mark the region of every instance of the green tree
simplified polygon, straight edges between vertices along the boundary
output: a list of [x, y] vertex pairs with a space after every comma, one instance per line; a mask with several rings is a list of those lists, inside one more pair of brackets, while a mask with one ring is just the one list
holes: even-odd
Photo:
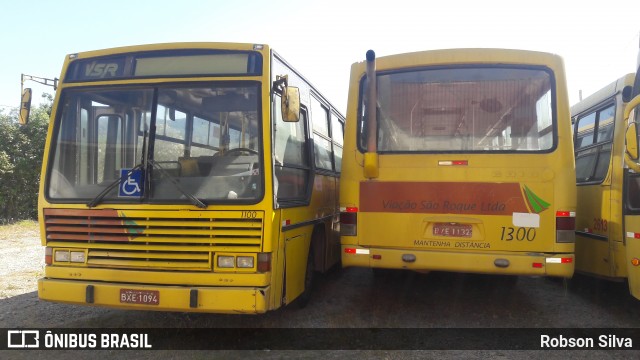
[[37, 205], [41, 166], [49, 119], [51, 113], [53, 97], [49, 94], [43, 94], [45, 102], [32, 109], [28, 125], [19, 126], [17, 110], [12, 111], [8, 114], [0, 113], [0, 223], [6, 223], [20, 220], [37, 218]]

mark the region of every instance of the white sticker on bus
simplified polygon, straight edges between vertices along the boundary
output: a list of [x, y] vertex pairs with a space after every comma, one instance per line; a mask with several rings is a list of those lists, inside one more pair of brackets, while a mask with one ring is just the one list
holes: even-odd
[[539, 214], [525, 213], [518, 213], [514, 212], [512, 217], [513, 225], [517, 227], [540, 228], [540, 218]]

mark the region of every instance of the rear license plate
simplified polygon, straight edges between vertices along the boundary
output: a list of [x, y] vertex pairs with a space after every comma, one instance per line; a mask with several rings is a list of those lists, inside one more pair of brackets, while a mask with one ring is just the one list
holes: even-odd
[[122, 289], [120, 289], [120, 303], [140, 304], [149, 305], [159, 305], [159, 291], [151, 290]]
[[433, 227], [433, 236], [454, 237], [472, 237], [472, 226], [464, 224], [438, 223], [435, 223]]

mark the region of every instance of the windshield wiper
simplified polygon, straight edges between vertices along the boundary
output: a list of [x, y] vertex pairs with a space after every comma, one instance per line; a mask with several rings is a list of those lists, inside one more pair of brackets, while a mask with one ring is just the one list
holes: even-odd
[[155, 168], [159, 170], [165, 177], [169, 179], [172, 184], [186, 197], [191, 201], [191, 203], [199, 208], [205, 208], [208, 206], [204, 202], [199, 199], [192, 194], [183, 189], [178, 183], [175, 178], [171, 175], [155, 161], [149, 158], [148, 162]]
[[[199, 199], [182, 188], [174, 178], [163, 168], [156, 162], [150, 159], [149, 162], [152, 166], [160, 171], [165, 177], [169, 179], [172, 184], [186, 197], [191, 201], [191, 203], [199, 208], [206, 208], [207, 206], [204, 202]], [[102, 200], [105, 196], [125, 179], [126, 179], [136, 170], [143, 168], [143, 164], [139, 164], [129, 170], [120, 177], [110, 184], [92, 200], [88, 204], [87, 202], [87, 207], [91, 208], [97, 206]]]
[[129, 170], [109, 185], [92, 200], [88, 204], [87, 202], [87, 207], [91, 208], [97, 206], [108, 193], [125, 179], [129, 177], [135, 170], [142, 169], [144, 165], [142, 164], [138, 164]]

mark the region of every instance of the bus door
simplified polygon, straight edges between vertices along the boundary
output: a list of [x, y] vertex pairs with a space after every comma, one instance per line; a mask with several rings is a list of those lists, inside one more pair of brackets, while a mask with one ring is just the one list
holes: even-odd
[[308, 150], [308, 113], [306, 108], [300, 108], [300, 120], [293, 122], [283, 120], [280, 96], [276, 96], [274, 102], [274, 125], [275, 129], [274, 144], [274, 189], [280, 213], [282, 226], [281, 241], [284, 241], [285, 285], [285, 295], [287, 303], [296, 298], [305, 291], [305, 278], [310, 242], [310, 233], [309, 226], [300, 226], [303, 221], [312, 189], [310, 184], [313, 178], [310, 154]]
[[613, 193], [612, 187], [618, 173], [610, 170], [612, 152], [614, 123], [616, 108], [612, 102], [598, 109], [584, 114], [578, 114], [576, 119], [575, 156], [577, 189], [578, 193], [579, 209], [576, 220], [577, 237], [576, 242], [576, 267], [582, 271], [607, 277], [615, 276], [620, 272], [615, 270], [620, 260], [615, 255], [621, 244], [621, 236], [615, 236], [612, 230], [612, 211], [611, 206]]

